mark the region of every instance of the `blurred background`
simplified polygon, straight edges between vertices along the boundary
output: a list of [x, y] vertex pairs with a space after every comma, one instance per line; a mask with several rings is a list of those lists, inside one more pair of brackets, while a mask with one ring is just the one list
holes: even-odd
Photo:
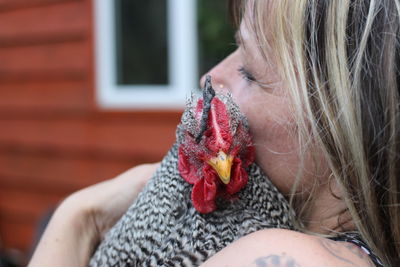
[[51, 0], [0, 0], [0, 240], [1, 266], [22, 266], [26, 264], [35, 245], [40, 224], [58, 203], [69, 194], [79, 189], [115, 176], [137, 164], [159, 161], [173, 143], [175, 136], [175, 128], [180, 118], [186, 96], [194, 89], [199, 87], [198, 80], [201, 75], [235, 49], [233, 31], [228, 19], [227, 0]]

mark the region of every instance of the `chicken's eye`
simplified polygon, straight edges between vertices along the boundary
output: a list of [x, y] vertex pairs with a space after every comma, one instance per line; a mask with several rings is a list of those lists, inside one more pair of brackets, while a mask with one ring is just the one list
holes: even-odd
[[254, 76], [246, 69], [242, 66], [241, 65], [238, 69], [238, 71], [243, 78], [245, 80], [250, 83], [255, 82], [256, 80]]

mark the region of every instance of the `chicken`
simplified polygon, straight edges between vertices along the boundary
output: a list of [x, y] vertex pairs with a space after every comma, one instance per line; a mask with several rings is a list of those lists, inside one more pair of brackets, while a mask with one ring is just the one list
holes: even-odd
[[[207, 76], [203, 99], [199, 100], [195, 109], [195, 114], [192, 115], [193, 121], [200, 122], [200, 127], [195, 126], [183, 128], [184, 138], [179, 147], [178, 158], [178, 169], [183, 179], [194, 186], [191, 194], [193, 205], [200, 213], [208, 213], [214, 211], [216, 208], [215, 200], [219, 197], [230, 199], [246, 185], [248, 180], [248, 175], [245, 170], [254, 160], [254, 147], [252, 143], [250, 135], [245, 124], [245, 118], [241, 118], [241, 115], [235, 104], [228, 104], [230, 99], [226, 99], [222, 96], [216, 97], [211, 85], [210, 77]], [[198, 128], [200, 128], [200, 133], [196, 135]], [[228, 106], [232, 110], [227, 110]]]
[[243, 236], [264, 228], [280, 228], [293, 229], [292, 219], [294, 215], [286, 200], [273, 185], [254, 161], [254, 149], [245, 116], [240, 111], [230, 95], [216, 94], [211, 85], [211, 78], [207, 77], [203, 98], [195, 102], [192, 97], [188, 102], [180, 123], [177, 128], [177, 140], [163, 160], [161, 165], [123, 217], [112, 227], [98, 247], [90, 262], [90, 266], [198, 266], [224, 247]]

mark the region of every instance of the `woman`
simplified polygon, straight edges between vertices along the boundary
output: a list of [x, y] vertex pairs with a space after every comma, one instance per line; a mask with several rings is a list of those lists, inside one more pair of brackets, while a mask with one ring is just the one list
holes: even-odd
[[[279, 190], [286, 195], [297, 212], [299, 231], [272, 229], [256, 232], [241, 239], [224, 249], [206, 262], [203, 266], [382, 266], [400, 266], [400, 166], [399, 157], [400, 149], [399, 84], [400, 48], [399, 44], [400, 0], [295, 0], [249, 0], [245, 1], [232, 1], [233, 13], [238, 23], [237, 39], [238, 49], [210, 71], [216, 89], [231, 92], [248, 119], [257, 149], [257, 161]], [[125, 211], [133, 199], [132, 191], [138, 193], [157, 165], [147, 165], [132, 169], [113, 180], [77, 192], [64, 202], [53, 217], [32, 259], [31, 266], [58, 265], [86, 265], [94, 247], [104, 234]]]

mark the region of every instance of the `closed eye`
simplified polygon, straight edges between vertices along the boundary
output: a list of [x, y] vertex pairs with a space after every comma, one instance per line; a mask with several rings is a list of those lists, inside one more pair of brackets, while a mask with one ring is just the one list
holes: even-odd
[[256, 82], [256, 80], [254, 76], [246, 69], [242, 66], [241, 65], [238, 69], [238, 71], [243, 78], [245, 80], [250, 83], [252, 82]]
[[277, 82], [267, 83], [263, 83], [258, 81], [254, 76], [254, 75], [249, 72], [244, 66], [240, 66], [237, 70], [245, 81], [246, 81], [250, 84], [254, 83], [264, 89], [269, 90], [275, 90], [276, 86], [280, 85], [280, 82], [276, 81]]

